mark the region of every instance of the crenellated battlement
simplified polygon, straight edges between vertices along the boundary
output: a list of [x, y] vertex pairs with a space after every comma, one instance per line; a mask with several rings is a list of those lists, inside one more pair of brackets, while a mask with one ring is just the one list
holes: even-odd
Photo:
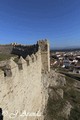
[[[43, 112], [45, 105], [45, 96], [43, 93], [43, 85], [41, 77], [42, 77], [42, 71], [49, 71], [49, 60], [48, 62], [49, 56], [49, 49], [48, 42], [46, 41], [40, 41], [35, 45], [26, 47], [26, 46], [17, 45], [13, 44], [14, 50], [16, 55], [17, 49], [19, 53], [17, 61], [15, 62], [16, 61], [12, 58], [3, 63], [3, 68], [1, 65], [2, 70], [0, 70], [0, 109], [1, 107], [3, 111], [8, 111], [8, 113], [10, 113], [5, 116], [4, 114], [4, 120], [11, 120], [10, 116], [11, 114], [16, 112], [16, 110], [18, 111], [18, 115], [15, 117], [11, 119], [16, 120], [26, 120], [24, 119], [31, 120], [43, 120]], [[41, 116], [31, 116], [27, 118], [25, 117], [21, 117], [21, 110], [22, 112], [24, 111], [32, 113], [36, 113], [39, 111], [41, 114]], [[42, 48], [41, 48], [42, 46], [43, 43], [43, 47], [47, 46], [48, 50], [47, 48], [44, 52]], [[29, 50], [30, 50], [32, 51], [29, 52]], [[27, 52], [28, 51], [28, 54]]]
[[27, 55], [25, 59], [21, 56], [20, 55], [20, 59], [19, 57], [17, 64], [12, 58], [8, 60], [7, 59], [6, 66], [5, 64], [4, 68], [2, 68], [3, 70], [4, 71], [0, 70], [0, 75], [2, 75], [3, 77], [3, 73], [5, 78], [6, 77], [12, 77], [14, 73], [14, 70], [12, 69], [18, 69], [18, 71], [27, 69], [32, 65], [35, 63], [37, 63], [37, 62], [40, 58], [40, 53], [38, 50], [36, 53], [31, 55], [32, 56], [28, 55]]
[[[11, 53], [20, 56], [18, 57], [21, 59], [20, 57], [22, 56], [27, 62], [27, 66], [28, 65], [33, 61], [33, 62], [37, 59], [38, 55], [37, 52], [40, 52], [41, 54], [42, 69], [44, 71], [50, 71], [50, 52], [49, 54], [50, 50], [49, 52], [50, 47], [49, 49], [49, 43], [47, 39], [43, 40], [40, 40], [36, 43], [38, 44], [31, 45], [27, 45], [15, 44], [11, 44], [11, 45], [12, 46], [14, 47], [11, 47], [10, 46], [10, 45], [7, 45], [4, 47], [2, 46], [1, 48], [6, 48], [6, 52], [7, 51], [10, 49], [7, 47], [9, 46], [11, 51], [12, 52], [9, 51], [9, 53]], [[20, 61], [19, 59], [19, 63]]]

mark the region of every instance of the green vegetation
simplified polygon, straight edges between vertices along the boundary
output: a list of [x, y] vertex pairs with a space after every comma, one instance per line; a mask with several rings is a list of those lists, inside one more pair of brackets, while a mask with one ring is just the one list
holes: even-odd
[[66, 101], [69, 101], [72, 106], [71, 112], [69, 117], [68, 120], [80, 120], [80, 89], [78, 89], [75, 87], [74, 86], [77, 81], [77, 80], [72, 78], [68, 76], [64, 77], [66, 78], [66, 85], [62, 88], [64, 92], [64, 97], [62, 100], [61, 98], [57, 100], [56, 100], [49, 98], [47, 106], [47, 110], [45, 111], [47, 111], [46, 120], [66, 120], [68, 119], [64, 118], [59, 114], [62, 110], [64, 105], [65, 105]]
[[66, 86], [64, 90], [64, 99], [68, 100], [70, 102], [73, 107], [71, 111], [71, 113], [69, 119], [70, 120], [80, 120], [80, 91], [77, 90], [73, 85], [75, 84], [76, 80], [75, 79], [71, 79], [71, 78], [66, 76], [67, 85]]
[[4, 54], [0, 53], [0, 61], [6, 60], [11, 59], [9, 58], [16, 56], [12, 54]]
[[67, 120], [65, 119], [61, 116], [58, 114], [61, 110], [62, 112], [62, 109], [65, 103], [65, 100], [60, 98], [59, 100], [54, 100], [49, 98], [47, 106], [47, 111], [46, 115], [47, 113], [46, 119], [48, 120], [49, 117], [49, 120], [53, 120], [54, 117], [56, 120]]

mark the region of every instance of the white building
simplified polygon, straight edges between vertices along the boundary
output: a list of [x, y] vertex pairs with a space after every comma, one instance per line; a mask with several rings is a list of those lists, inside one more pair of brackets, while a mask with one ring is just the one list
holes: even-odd
[[69, 59], [65, 57], [63, 61], [63, 67], [70, 67], [70, 63]]

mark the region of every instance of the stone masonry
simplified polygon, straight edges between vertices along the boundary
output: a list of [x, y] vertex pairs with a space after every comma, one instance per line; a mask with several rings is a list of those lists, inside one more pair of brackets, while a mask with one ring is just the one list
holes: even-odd
[[31, 55], [27, 55], [24, 59], [21, 55], [18, 62], [19, 63], [16, 63], [11, 59], [7, 61], [5, 67], [4, 71], [0, 70], [0, 108], [2, 109], [3, 113], [3, 120], [40, 120], [44, 120], [43, 111], [44, 111], [45, 103], [45, 96], [43, 92], [43, 84], [41, 79], [42, 75], [42, 71], [50, 71], [50, 67], [49, 52], [49, 44], [46, 39], [45, 41], [39, 41], [37, 44], [37, 49], [35, 49], [35, 54], [34, 51]]

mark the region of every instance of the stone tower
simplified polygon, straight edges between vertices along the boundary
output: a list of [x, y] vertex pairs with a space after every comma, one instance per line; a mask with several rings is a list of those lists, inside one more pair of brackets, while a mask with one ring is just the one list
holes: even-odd
[[41, 55], [42, 65], [42, 71], [50, 71], [50, 48], [48, 40], [44, 39], [46, 40], [39, 40], [38, 43], [39, 46], [41, 51]]

